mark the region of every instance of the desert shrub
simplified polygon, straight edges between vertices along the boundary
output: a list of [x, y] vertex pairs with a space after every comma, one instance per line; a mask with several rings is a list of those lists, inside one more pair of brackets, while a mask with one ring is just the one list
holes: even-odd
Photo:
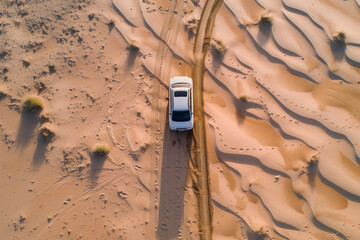
[[108, 154], [109, 152], [109, 148], [107, 146], [103, 145], [97, 145], [94, 150], [94, 154], [98, 156], [104, 156]]
[[346, 37], [345, 33], [341, 32], [338, 33], [338, 34], [334, 36], [332, 40], [334, 40], [332, 41], [338, 45], [345, 46], [346, 44], [346, 40], [345, 42]]
[[22, 60], [23, 64], [24, 67], [27, 68], [30, 66], [30, 62], [25, 60]]
[[6, 97], [7, 94], [2, 90], [0, 88], [0, 99]]
[[263, 15], [261, 15], [261, 17], [258, 23], [261, 25], [268, 25], [272, 24], [272, 20], [273, 21], [271, 17]]
[[193, 35], [197, 34], [196, 33], [199, 22], [200, 21], [194, 18], [190, 19], [190, 20], [186, 22], [185, 27], [186, 31], [187, 31]]
[[111, 18], [107, 24], [108, 26], [113, 27], [115, 26], [115, 21], [112, 19]]
[[41, 123], [45, 123], [50, 121], [50, 115], [47, 113], [42, 113], [40, 116], [40, 121]]
[[90, 13], [88, 16], [89, 20], [90, 21], [94, 19], [95, 15], [94, 13]]
[[309, 161], [308, 159], [308, 165], [311, 166], [316, 165], [318, 163], [319, 159], [315, 154], [314, 157], [313, 155]]
[[246, 95], [242, 95], [241, 97], [240, 95], [240, 100], [243, 102], [248, 102], [248, 97]]
[[212, 44], [212, 48], [215, 53], [220, 56], [223, 56], [225, 53], [227, 49], [223, 42], [220, 40], [214, 39], [213, 43]]
[[55, 65], [48, 65], [49, 73], [50, 74], [52, 74], [56, 72], [56, 68]]
[[138, 51], [139, 50], [139, 46], [137, 45], [135, 41], [130, 41], [127, 47], [128, 50], [133, 51]]
[[40, 135], [42, 136], [43, 140], [47, 141], [51, 139], [55, 136], [55, 134], [48, 126], [44, 126], [40, 128]]
[[40, 93], [46, 89], [46, 87], [44, 83], [42, 82], [36, 82], [34, 86], [38, 91]]
[[266, 232], [263, 227], [261, 227], [259, 228], [254, 231], [255, 239], [265, 239], [266, 235], [267, 236]]
[[23, 108], [27, 110], [34, 111], [32, 112], [41, 111], [43, 108], [43, 104], [39, 97], [28, 97], [24, 100], [23, 104]]

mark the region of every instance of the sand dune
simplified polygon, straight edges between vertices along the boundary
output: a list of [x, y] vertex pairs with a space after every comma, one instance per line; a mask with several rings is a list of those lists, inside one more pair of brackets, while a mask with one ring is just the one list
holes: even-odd
[[[252, 7], [250, 3], [242, 3], [231, 1], [225, 1], [225, 5], [219, 13], [215, 27], [213, 37], [222, 40], [227, 47], [227, 51], [216, 68], [208, 61], [207, 69], [211, 73], [205, 82], [206, 111], [209, 115], [210, 135], [215, 138], [214, 143], [218, 159], [210, 168], [213, 175], [229, 175], [220, 182], [214, 177], [213, 194], [217, 206], [240, 217], [254, 232], [261, 227], [268, 230], [268, 237], [295, 239], [324, 239], [331, 235], [338, 238], [357, 239], [359, 230], [357, 217], [359, 194], [357, 189], [358, 181], [355, 173], [359, 167], [358, 156], [358, 103], [359, 89], [357, 85], [359, 74], [358, 62], [348, 60], [353, 43], [359, 43], [358, 33], [354, 27], [358, 22], [358, 8], [354, 8], [354, 4], [349, 2], [340, 7], [333, 1], [302, 2], [290, 1], [257, 1], [257, 7]], [[341, 60], [330, 41], [338, 31], [349, 32], [348, 45], [343, 51]], [[243, 197], [241, 205], [230, 199], [250, 192], [259, 200], [255, 203], [268, 215], [263, 214], [248, 207], [249, 200]], [[263, 13], [272, 18], [272, 24], [263, 28], [257, 23]], [[318, 163], [313, 166], [308, 164], [312, 157], [318, 159]], [[248, 96], [249, 102], [242, 102], [239, 98], [243, 95]], [[233, 22], [226, 20], [229, 13], [235, 18]], [[251, 222], [254, 218], [263, 220], [262, 224]], [[241, 74], [228, 67], [236, 65]], [[345, 9], [349, 9], [349, 14], [342, 19]], [[209, 58], [215, 62], [217, 57], [210, 54]], [[226, 167], [232, 171], [215, 171]], [[226, 184], [229, 188], [228, 193], [223, 189]], [[240, 64], [248, 67], [246, 72]], [[249, 239], [255, 236], [248, 232]], [[346, 164], [352, 165], [351, 173], [349, 168]], [[344, 157], [344, 151], [350, 158]], [[338, 16], [342, 21], [335, 21]]]

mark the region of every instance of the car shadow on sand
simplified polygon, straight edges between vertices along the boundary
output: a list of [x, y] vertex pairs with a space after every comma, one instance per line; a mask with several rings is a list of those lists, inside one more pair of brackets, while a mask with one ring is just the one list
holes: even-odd
[[188, 171], [188, 161], [190, 158], [189, 147], [191, 131], [177, 132], [179, 131], [171, 131], [168, 126], [168, 116], [167, 118], [164, 134], [161, 174], [161, 180], [158, 224], [157, 239], [164, 240], [173, 239], [177, 239], [181, 232], [181, 228], [184, 216], [184, 190], [186, 183]]

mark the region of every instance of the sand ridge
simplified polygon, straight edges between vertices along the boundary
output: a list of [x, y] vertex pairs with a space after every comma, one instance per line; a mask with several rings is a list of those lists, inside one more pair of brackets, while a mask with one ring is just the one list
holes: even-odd
[[[222, 40], [227, 47], [227, 51], [218, 65], [211, 64], [219, 57], [210, 54], [207, 67], [209, 72], [205, 86], [206, 111], [209, 116], [210, 131], [215, 139], [214, 144], [219, 162], [213, 164], [213, 175], [221, 175], [222, 182], [213, 185], [212, 191], [216, 205], [226, 207], [228, 212], [233, 214], [249, 224], [250, 228], [236, 237], [246, 234], [250, 238], [257, 236], [260, 227], [269, 237], [297, 239], [325, 238], [329, 233], [340, 238], [357, 239], [358, 223], [355, 216], [350, 214], [358, 211], [358, 193], [353, 173], [344, 173], [348, 171], [341, 163], [341, 151], [348, 151], [355, 172], [358, 167], [358, 149], [357, 130], [359, 123], [357, 119], [358, 113], [356, 102], [358, 97], [353, 98], [350, 92], [354, 91], [359, 97], [358, 79], [358, 64], [347, 60], [346, 51], [341, 60], [329, 42], [335, 32], [326, 32], [315, 23], [315, 14], [324, 13], [320, 5], [325, 4], [330, 8], [335, 7], [324, 1], [311, 7], [292, 1], [257, 1], [261, 10], [244, 5], [235, 5], [234, 1], [225, 1], [225, 6], [220, 12], [214, 31], [213, 38]], [[253, 211], [244, 195], [250, 191], [261, 201], [254, 201], [264, 212]], [[272, 24], [263, 29], [257, 24], [262, 14], [266, 14], [272, 18]], [[239, 26], [231, 25], [230, 21], [224, 20], [229, 13], [233, 15]], [[242, 205], [233, 201], [234, 195], [241, 195]], [[311, 158], [319, 159], [315, 166], [308, 166]], [[240, 72], [234, 71], [227, 66], [237, 64]], [[240, 100], [241, 95], [246, 95], [250, 99], [247, 103]], [[333, 21], [321, 19], [320, 23], [325, 25]], [[215, 170], [224, 167], [230, 168], [229, 172]], [[234, 81], [240, 82], [241, 87], [234, 88]], [[236, 188], [231, 177], [225, 175], [235, 176], [236, 180]], [[253, 218], [266, 220], [252, 223]], [[242, 36], [241, 43], [232, 41]], [[249, 13], [259, 14], [256, 20]], [[357, 20], [355, 16], [351, 21], [355, 24]], [[288, 189], [280, 194], [279, 189]], [[300, 13], [305, 10], [308, 15]], [[350, 34], [357, 35], [356, 30]], [[226, 192], [224, 186], [230, 189]], [[297, 18], [298, 22], [292, 21]]]

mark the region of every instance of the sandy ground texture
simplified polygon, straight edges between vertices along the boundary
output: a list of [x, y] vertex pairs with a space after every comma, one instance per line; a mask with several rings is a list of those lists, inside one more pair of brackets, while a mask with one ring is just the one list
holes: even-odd
[[[180, 58], [186, 53], [191, 56], [192, 43], [185, 30], [183, 15], [186, 8], [196, 16], [200, 16], [201, 10], [191, 3], [178, 2], [92, 1], [1, 1], [0, 22], [1, 89], [0, 132], [1, 136], [0, 153], [0, 202], [0, 232], [3, 239], [187, 239], [199, 237], [196, 210], [196, 201], [187, 179], [190, 154], [191, 132], [180, 133], [169, 131], [166, 115], [167, 103], [167, 83], [170, 75], [191, 75], [190, 61]], [[41, 112], [30, 112], [22, 109], [22, 101], [29, 96], [38, 96], [45, 106]], [[105, 144], [111, 149], [107, 157], [98, 157], [92, 153], [96, 144]], [[168, 46], [178, 40], [184, 43], [177, 56]], [[51, 139], [45, 141], [40, 133], [43, 126], [55, 133]]]
[[[1, 0], [0, 5], [0, 188], [0, 233], [4, 239], [199, 239], [197, 203], [191, 179], [188, 175], [192, 133], [169, 131], [167, 115], [168, 99], [167, 93], [169, 78], [179, 75], [192, 76], [194, 38], [205, 1], [157, 0], [71, 0], [63, 1]], [[225, 0], [217, 14], [208, 53], [205, 60], [204, 93], [213, 226], [212, 239], [360, 239], [360, 147], [360, 2], [356, 0]], [[38, 96], [45, 105], [41, 113], [22, 110], [22, 101], [29, 96]], [[97, 144], [106, 144], [110, 150], [107, 157], [99, 157], [91, 153]], [[45, 141], [39, 131], [43, 126], [55, 133], [51, 139]], [[340, 32], [344, 33], [346, 46], [333, 40]]]

